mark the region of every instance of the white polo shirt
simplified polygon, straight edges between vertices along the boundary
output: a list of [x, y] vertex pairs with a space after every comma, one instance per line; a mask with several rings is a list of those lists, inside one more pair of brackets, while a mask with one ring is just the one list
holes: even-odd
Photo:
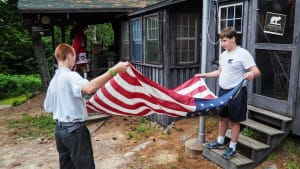
[[47, 91], [46, 97], [44, 101], [44, 107], [47, 112], [53, 113], [53, 119], [62, 122], [82, 122], [86, 120], [88, 115], [87, 113], [85, 100], [82, 94], [81, 89], [83, 85], [89, 82], [89, 81], [83, 78], [76, 72], [72, 71], [68, 68], [58, 68], [55, 72], [55, 74], [51, 81]]

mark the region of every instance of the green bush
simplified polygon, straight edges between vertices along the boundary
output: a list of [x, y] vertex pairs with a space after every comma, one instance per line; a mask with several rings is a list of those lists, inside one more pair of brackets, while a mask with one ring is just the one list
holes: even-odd
[[39, 76], [40, 75], [14, 75], [0, 74], [0, 99], [9, 98], [18, 96], [23, 95], [27, 95], [30, 93], [32, 93], [41, 89], [41, 80]]

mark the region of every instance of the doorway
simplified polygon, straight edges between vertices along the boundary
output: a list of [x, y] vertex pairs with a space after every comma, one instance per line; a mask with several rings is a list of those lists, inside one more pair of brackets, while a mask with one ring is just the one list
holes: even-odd
[[250, 44], [254, 44], [251, 48], [255, 54], [256, 62], [262, 73], [260, 77], [253, 82], [250, 89], [250, 100], [249, 104], [284, 115], [292, 117], [294, 113], [295, 109], [294, 103], [296, 99], [296, 83], [298, 76], [298, 63], [299, 57], [297, 53], [297, 44], [295, 43], [296, 33], [299, 28], [295, 26], [295, 16], [297, 19], [295, 12], [296, 1], [292, 0], [280, 0], [276, 1], [264, 0], [260, 0], [253, 3], [253, 9], [257, 9], [252, 15], [254, 25], [252, 35], [256, 38], [252, 38]]

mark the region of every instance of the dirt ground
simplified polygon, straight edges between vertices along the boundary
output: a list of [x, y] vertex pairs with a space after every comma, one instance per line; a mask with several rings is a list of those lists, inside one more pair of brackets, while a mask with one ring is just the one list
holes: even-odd
[[[169, 134], [165, 134], [162, 127], [158, 125], [154, 126], [159, 130], [151, 136], [146, 136], [137, 141], [128, 137], [128, 132], [139, 125], [139, 123], [136, 117], [129, 117], [113, 116], [99, 129], [92, 134], [92, 138], [95, 162], [97, 169], [202, 169], [213, 169], [220, 168], [210, 161], [206, 159], [201, 155], [193, 156], [185, 151], [184, 143], [189, 139], [197, 137], [199, 121], [198, 117], [182, 119], [176, 122], [170, 130]], [[8, 108], [0, 110], [0, 169], [58, 169], [58, 155], [56, 151], [55, 142], [53, 139], [49, 139], [39, 138], [34, 140], [17, 138], [13, 130], [8, 128], [6, 120], [20, 118], [25, 111], [31, 115], [36, 115], [44, 113], [43, 107], [44, 93], [41, 93], [20, 106]], [[275, 161], [268, 160], [256, 168], [262, 168], [274, 165], [278, 168], [285, 168], [283, 165], [285, 161], [284, 157], [280, 157]], [[206, 133], [206, 140], [212, 140], [217, 136], [216, 123], [212, 122], [212, 124], [208, 124], [210, 128], [208, 133]], [[93, 127], [101, 123], [97, 122], [90, 125], [89, 127]]]

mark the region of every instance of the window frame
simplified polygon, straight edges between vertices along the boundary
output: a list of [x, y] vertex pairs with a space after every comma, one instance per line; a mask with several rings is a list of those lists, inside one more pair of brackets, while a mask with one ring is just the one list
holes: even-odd
[[[234, 8], [234, 17], [229, 19], [228, 18], [222, 19], [225, 20], [225, 21], [231, 20], [235, 21], [235, 19], [239, 19], [241, 22], [241, 29], [240, 31], [236, 31], [238, 37], [242, 38], [240, 39], [236, 39], [237, 44], [242, 46], [243, 31], [244, 13], [243, 15], [244, 8], [243, 10], [244, 6], [243, 2], [238, 2], [240, 3], [235, 3], [223, 5], [220, 5], [218, 9], [218, 33], [220, 33], [222, 29], [221, 26], [222, 18], [221, 20], [221, 9], [223, 8], [227, 8], [227, 14], [226, 18], [228, 15], [228, 8], [232, 7], [241, 6], [242, 9], [241, 18], [235, 18], [235, 14], [236, 8]], [[220, 54], [225, 50], [222, 47], [221, 43], [219, 43], [219, 54], [218, 56], [222, 55]], [[234, 23], [233, 26], [235, 29], [235, 22], [232, 23]], [[226, 26], [227, 26], [227, 22], [226, 21]]]
[[[174, 25], [175, 29], [176, 30], [174, 34], [175, 46], [174, 56], [175, 56], [174, 60], [174, 64], [177, 65], [184, 65], [197, 64], [199, 61], [199, 56], [198, 58], [200, 48], [200, 44], [199, 39], [200, 41], [199, 32], [198, 30], [200, 25], [199, 19], [199, 15], [198, 17], [197, 13], [177, 13], [175, 16], [176, 24]], [[194, 43], [194, 55], [193, 60], [185, 61], [180, 61], [179, 57], [180, 58], [182, 58], [184, 57], [182, 51], [180, 52], [182, 56], [178, 56], [179, 51], [178, 53], [179, 47], [178, 49], [177, 44], [178, 40], [181, 41], [187, 40], [186, 41], [192, 40], [196, 41]], [[184, 29], [184, 27], [188, 27], [188, 31], [190, 26], [190, 17], [194, 18], [195, 23], [193, 24], [195, 25], [194, 36], [192, 37], [189, 36], [189, 31], [187, 37], [182, 36], [178, 36], [177, 31], [179, 24], [180, 24], [181, 28], [179, 28], [180, 30]], [[184, 16], [188, 16], [189, 18], [188, 17], [189, 22], [187, 26], [185, 24], [183, 27], [182, 23], [183, 20], [182, 19], [179, 21], [178, 17], [186, 17]], [[187, 48], [188, 52], [191, 51], [189, 47]], [[181, 45], [180, 50], [184, 48]], [[185, 56], [188, 57], [190, 56]]]
[[[128, 60], [130, 55], [130, 38], [129, 25], [129, 21], [125, 21], [121, 23], [121, 58], [125, 59], [123, 60]], [[125, 55], [124, 48], [126, 44], [127, 46], [127, 51]]]
[[[145, 32], [144, 41], [144, 48], [143, 53], [144, 51], [144, 57], [143, 62], [146, 64], [154, 64], [156, 65], [161, 64], [160, 51], [159, 45], [160, 47], [160, 30], [159, 15], [158, 13], [154, 13], [154, 14], [144, 16], [143, 18], [144, 20], [144, 34]], [[148, 52], [147, 43], [148, 45], [149, 41], [157, 41], [157, 60], [153, 61], [147, 61], [147, 60], [149, 56], [147, 52]], [[156, 27], [149, 30], [148, 24], [149, 18], [156, 18]], [[152, 30], [156, 31], [155, 34], [156, 38], [155, 36], [154, 39], [148, 37], [152, 34], [148, 32], [150, 31], [154, 31]]]
[[[239, 2], [241, 3], [237, 3], [222, 5], [220, 5], [218, 9], [218, 17], [219, 15], [218, 20], [219, 20], [218, 23], [218, 33], [220, 33], [222, 29], [221, 26], [221, 22], [224, 21], [233, 21], [233, 25], [232, 27], [236, 28], [235, 23], [236, 20], [240, 20], [241, 22], [241, 31], [237, 30], [238, 35], [243, 33], [243, 20], [244, 14], [243, 15], [244, 8], [243, 10], [244, 5], [243, 2]], [[232, 18], [228, 18], [228, 8], [231, 8], [229, 7], [234, 7], [234, 16]], [[241, 6], [242, 11], [241, 12], [241, 17], [235, 17], [236, 15], [236, 6]], [[226, 14], [227, 14], [225, 19], [222, 19], [221, 17], [221, 13], [223, 8], [227, 8]], [[229, 27], [227, 26], [228, 22], [226, 22], [226, 26], [224, 27]]]
[[[142, 17], [138, 17], [138, 18], [131, 19], [130, 24], [131, 34], [130, 39], [131, 43], [130, 47], [131, 61], [138, 63], [142, 63], [143, 61], [143, 19]], [[136, 53], [134, 53], [134, 46], [136, 41], [140, 42], [140, 48], [139, 53], [140, 51], [140, 56], [136, 56], [135, 57]], [[140, 31], [137, 32], [136, 29], [136, 27], [134, 25], [135, 22], [139, 22]], [[137, 37], [136, 34], [136, 33], [140, 33], [139, 34]], [[136, 39], [138, 40], [135, 40]]]

